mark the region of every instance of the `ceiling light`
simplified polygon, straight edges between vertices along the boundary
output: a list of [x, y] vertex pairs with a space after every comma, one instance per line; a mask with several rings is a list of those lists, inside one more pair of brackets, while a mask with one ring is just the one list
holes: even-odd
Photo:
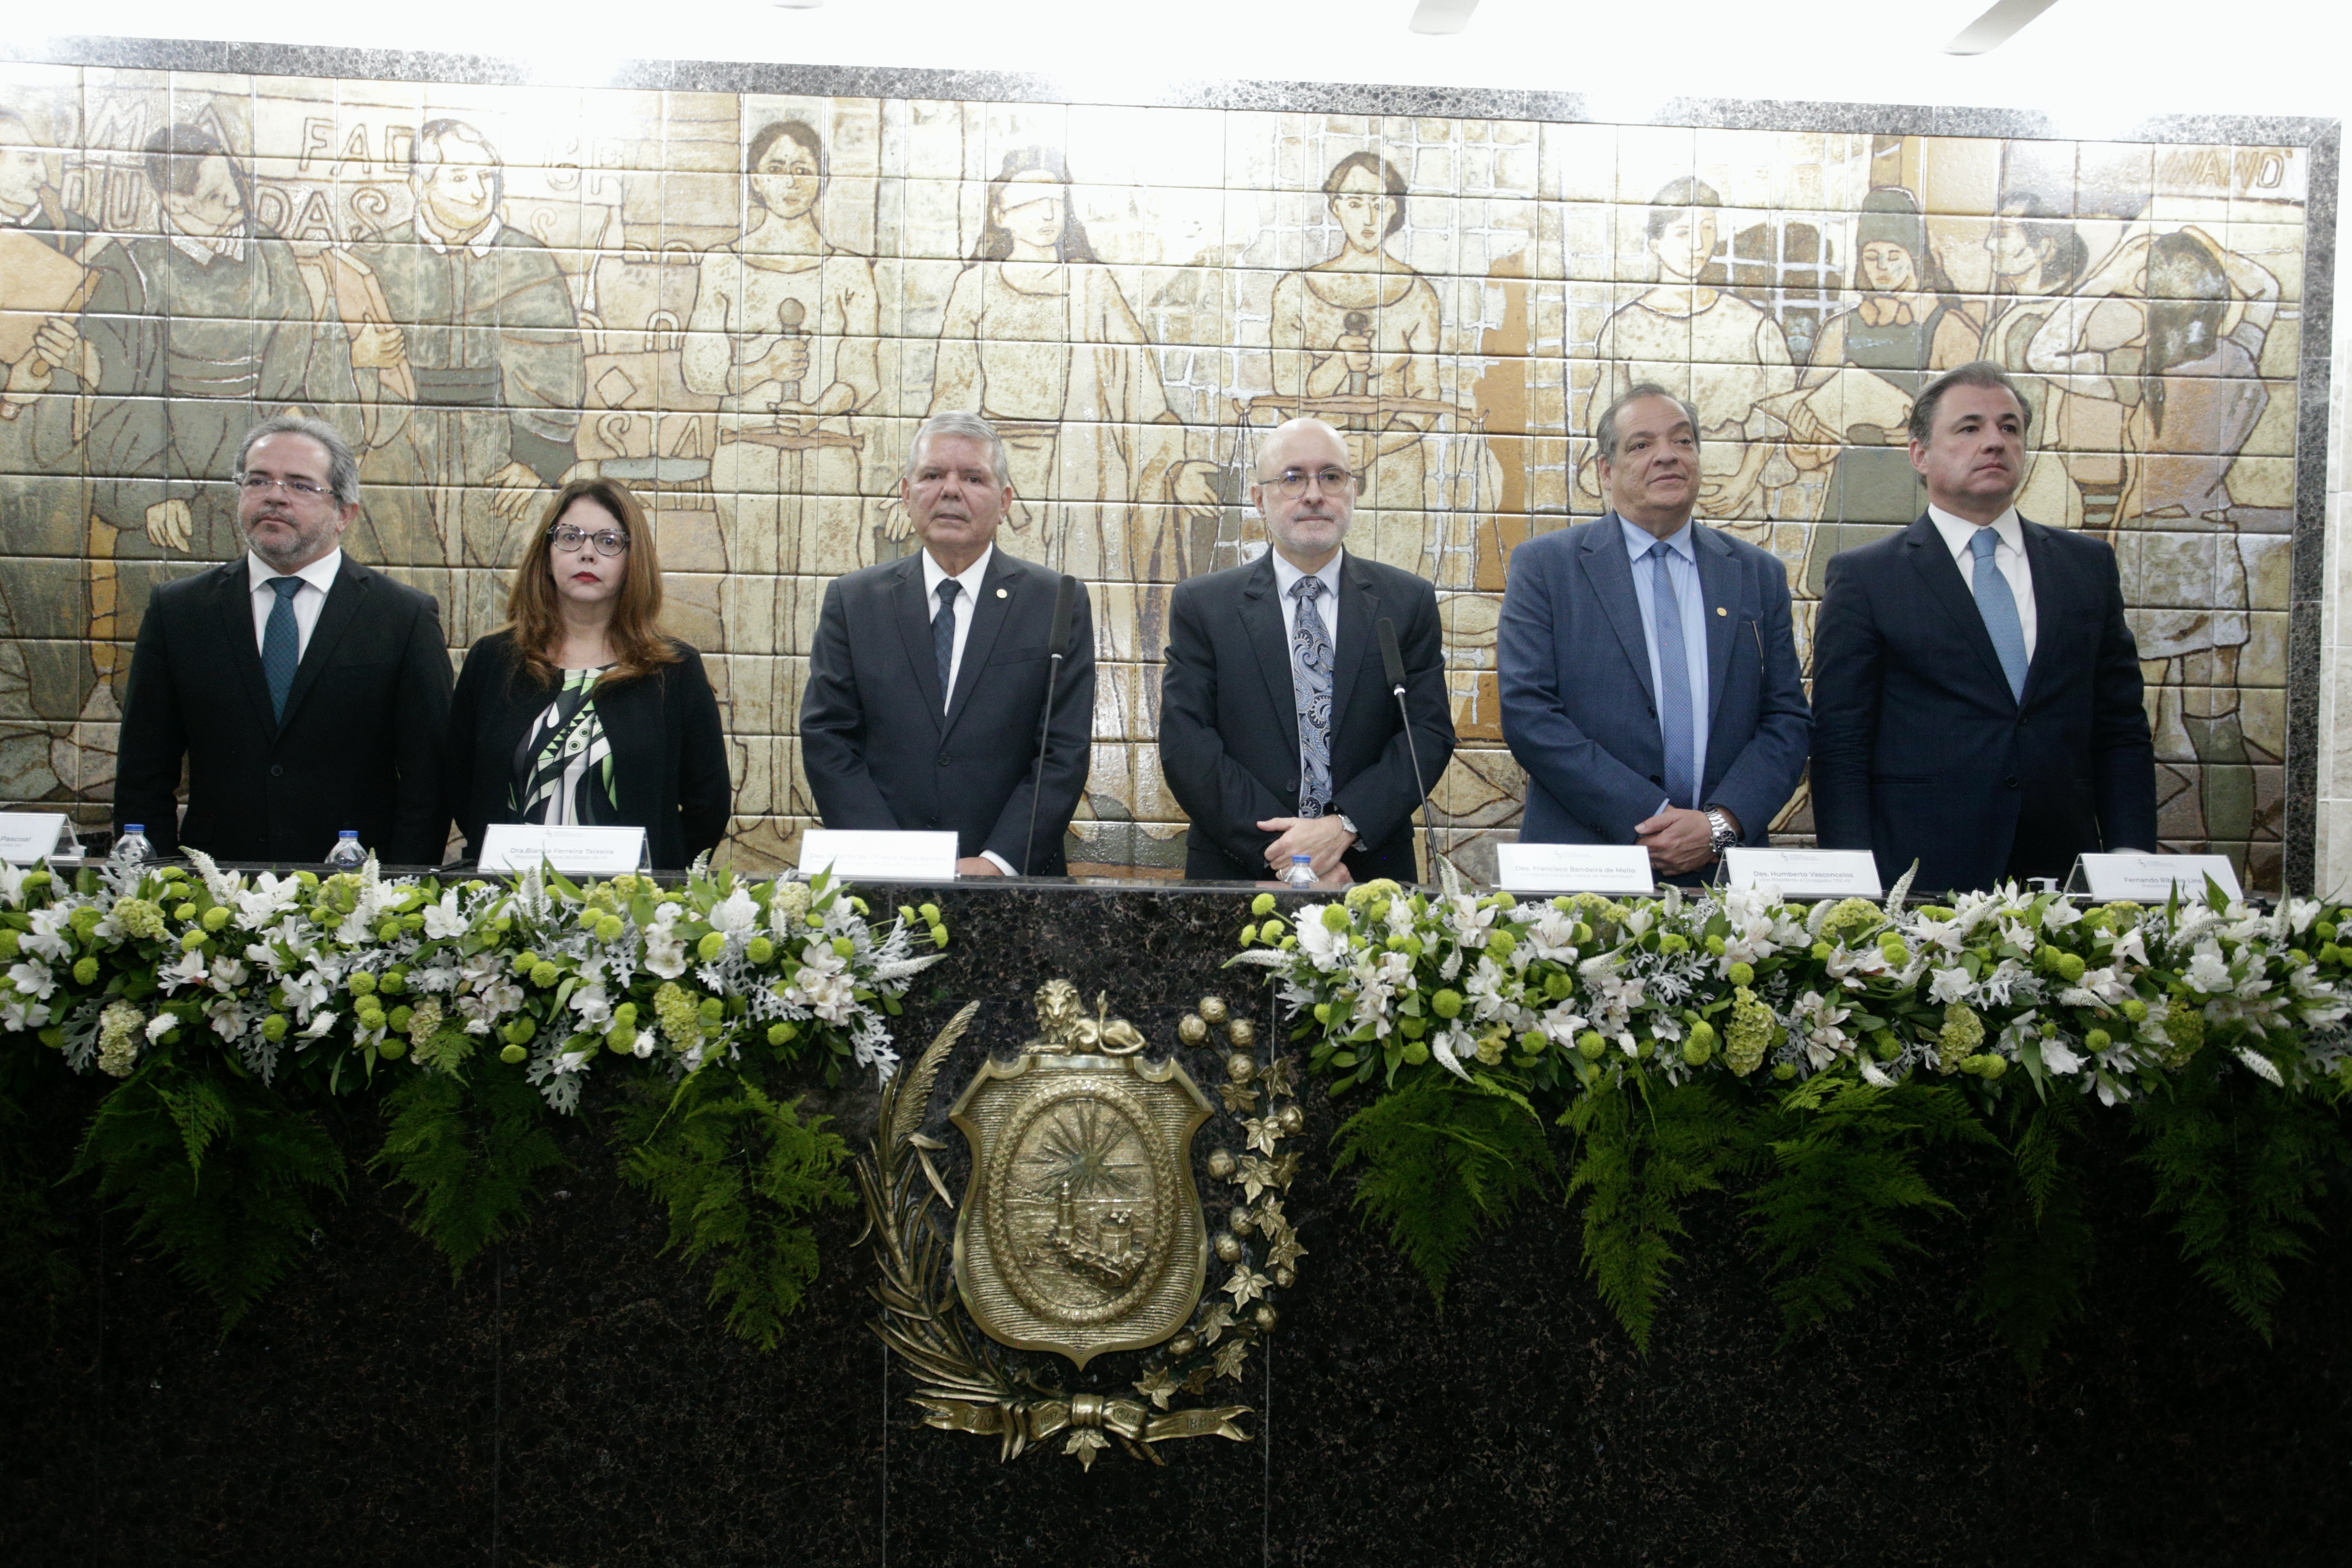
[[1959, 56], [1974, 56], [1991, 52], [2054, 4], [2056, 0], [1998, 0], [1944, 46], [1944, 53]]
[[1457, 34], [1464, 31], [1479, 0], [1420, 0], [1410, 22], [1410, 29], [1417, 34], [1438, 35]]

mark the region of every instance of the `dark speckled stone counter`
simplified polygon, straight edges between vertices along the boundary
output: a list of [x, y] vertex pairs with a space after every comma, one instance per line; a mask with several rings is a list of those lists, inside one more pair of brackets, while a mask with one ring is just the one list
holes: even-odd
[[[1310, 1252], [1241, 1394], [1255, 1441], [1171, 1443], [1160, 1468], [1109, 1452], [1087, 1475], [1053, 1446], [1001, 1467], [992, 1441], [923, 1428], [872, 1334], [856, 1214], [822, 1221], [824, 1267], [790, 1344], [764, 1356], [728, 1337], [700, 1301], [709, 1279], [661, 1255], [662, 1219], [618, 1183], [590, 1115], [565, 1129], [575, 1162], [520, 1235], [454, 1282], [363, 1175], [296, 1273], [225, 1342], [205, 1308], [68, 1187], [81, 1287], [55, 1321], [12, 1304], [0, 1373], [0, 1561], [15, 1565], [515, 1564], [565, 1568], [723, 1564], [1278, 1564], [1792, 1563], [2340, 1564], [2352, 1557], [2352, 1361], [2340, 1323], [2352, 1290], [2352, 1206], [2336, 1198], [2322, 1254], [2287, 1270], [2291, 1293], [2270, 1347], [2234, 1323], [2179, 1261], [2118, 1149], [2100, 1151], [2091, 1198], [2102, 1229], [2092, 1310], [2029, 1384], [1963, 1306], [1982, 1237], [1966, 1184], [1947, 1184], [1961, 1212], [1864, 1308], [1787, 1346], [1727, 1211], [1700, 1205], [1648, 1361], [1637, 1358], [1581, 1275], [1573, 1216], [1540, 1203], [1471, 1256], [1440, 1310], [1318, 1169], [1335, 1111], [1309, 1090], [1307, 1163], [1287, 1205]], [[964, 1000], [983, 1003], [974, 1037], [933, 1096], [935, 1121], [982, 1049], [1024, 1037], [1035, 985], [1064, 975], [1168, 1042], [1175, 1016], [1203, 991], [1242, 992], [1228, 957], [1246, 890], [1028, 886], [932, 890], [954, 934], [949, 958], [920, 979], [899, 1039], [914, 1049]], [[35, 1133], [60, 1169], [94, 1089], [73, 1084], [40, 1100], [59, 1113]], [[817, 1097], [860, 1142], [874, 1115], [870, 1090]], [[341, 1131], [361, 1151], [379, 1135], [364, 1122]]]

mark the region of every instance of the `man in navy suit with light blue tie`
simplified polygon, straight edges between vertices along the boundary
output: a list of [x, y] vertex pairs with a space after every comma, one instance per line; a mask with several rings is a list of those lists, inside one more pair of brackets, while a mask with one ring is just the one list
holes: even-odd
[[1929, 508], [1902, 533], [1832, 558], [1814, 638], [1813, 816], [1822, 847], [1874, 849], [1883, 878], [1895, 879], [1917, 861], [1919, 889], [1984, 889], [2005, 878], [2064, 877], [2079, 853], [2157, 847], [2153, 754], [2136, 641], [2126, 618], [2115, 552], [2104, 542], [2021, 520], [2011, 500], [2022, 479], [2031, 408], [1999, 366], [1981, 362], [1950, 371], [1920, 393], [1910, 415], [1910, 460], [1927, 482]]
[[1794, 793], [1804, 766], [1811, 723], [1793, 643], [1786, 568], [1771, 554], [1692, 521], [1701, 479], [1696, 411], [1659, 385], [1643, 383], [1618, 398], [1598, 420], [1599, 472], [1613, 509], [1598, 521], [1528, 540], [1513, 552], [1498, 639], [1502, 728], [1512, 752], [1528, 775], [1521, 841], [1643, 846], [1658, 876], [1689, 879], [1734, 845], [1763, 845], [1771, 821]]

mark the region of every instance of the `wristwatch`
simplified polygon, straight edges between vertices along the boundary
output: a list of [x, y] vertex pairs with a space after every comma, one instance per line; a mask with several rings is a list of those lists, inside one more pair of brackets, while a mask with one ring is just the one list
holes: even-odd
[[1364, 843], [1360, 831], [1349, 817], [1344, 814], [1337, 814], [1339, 822], [1349, 836], [1353, 847], [1360, 849], [1369, 847]]
[[1710, 824], [1709, 847], [1711, 855], [1719, 858], [1726, 849], [1738, 845], [1740, 835], [1729, 818], [1721, 809], [1711, 807], [1706, 810], [1706, 815]]

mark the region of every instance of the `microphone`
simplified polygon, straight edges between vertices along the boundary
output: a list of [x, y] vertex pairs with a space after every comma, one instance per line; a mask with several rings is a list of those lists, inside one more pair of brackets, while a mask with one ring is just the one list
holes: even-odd
[[1375, 629], [1385, 674], [1398, 706], [1417, 788], [1423, 805], [1430, 878], [1433, 882], [1442, 881], [1438, 847], [1433, 822], [1436, 808], [1429, 795], [1429, 786], [1423, 780], [1406, 701], [1408, 682], [1393, 621], [1385, 616], [1376, 622]]
[[1022, 866], [1023, 876], [1027, 876], [1034, 853], [1034, 843], [1042, 788], [1042, 773], [1049, 747], [1055, 690], [1061, 664], [1066, 657], [1078, 585], [1076, 578], [1065, 574], [1060, 576], [1049, 625], [1049, 667], [1035, 761], [1033, 771], [1032, 809]]

